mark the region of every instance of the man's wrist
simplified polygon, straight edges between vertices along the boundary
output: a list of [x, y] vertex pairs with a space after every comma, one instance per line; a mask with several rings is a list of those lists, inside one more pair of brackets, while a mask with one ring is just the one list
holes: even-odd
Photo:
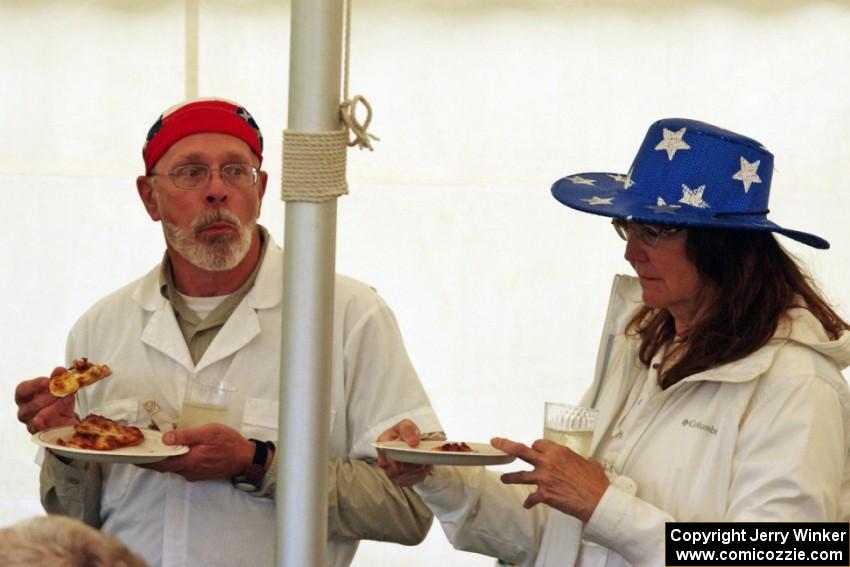
[[277, 467], [278, 461], [274, 455], [270, 459], [270, 463], [267, 469], [260, 488], [257, 492], [252, 494], [254, 496], [270, 498], [275, 498], [277, 475]]
[[244, 476], [251, 465], [256, 448], [255, 441], [254, 439], [247, 439], [243, 438], [246, 443], [243, 443], [242, 447], [239, 452], [237, 462], [242, 466], [234, 476]]
[[275, 446], [271, 441], [263, 441], [255, 439], [249, 439], [253, 446], [253, 452], [249, 464], [241, 473], [236, 475], [231, 479], [234, 486], [239, 489], [248, 492], [256, 492], [262, 487], [264, 478], [273, 459]]

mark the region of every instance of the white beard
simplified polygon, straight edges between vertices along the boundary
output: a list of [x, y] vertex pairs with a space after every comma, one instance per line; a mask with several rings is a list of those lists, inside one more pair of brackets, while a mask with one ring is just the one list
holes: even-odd
[[[166, 240], [179, 254], [196, 267], [208, 271], [225, 271], [236, 267], [245, 257], [249, 251], [256, 226], [256, 218], [244, 226], [235, 215], [225, 209], [216, 209], [196, 218], [188, 230], [162, 219], [162, 225]], [[205, 240], [197, 237], [201, 230], [209, 224], [221, 221], [229, 222], [235, 226], [238, 233], [236, 237], [226, 236], [218, 236]]]

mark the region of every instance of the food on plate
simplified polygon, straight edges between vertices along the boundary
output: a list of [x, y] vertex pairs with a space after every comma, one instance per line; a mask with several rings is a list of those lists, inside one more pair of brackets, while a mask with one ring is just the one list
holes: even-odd
[[469, 445], [464, 442], [447, 442], [435, 449], [442, 451], [457, 452], [472, 452], [473, 450]]
[[73, 361], [72, 366], [63, 373], [51, 377], [49, 383], [49, 390], [52, 395], [56, 397], [64, 397], [74, 393], [82, 387], [89, 385], [111, 375], [111, 369], [105, 364], [93, 364], [85, 357]]
[[59, 439], [58, 444], [62, 446], [89, 450], [108, 451], [141, 444], [144, 440], [144, 435], [138, 427], [122, 425], [112, 420], [96, 414], [90, 414], [75, 426], [73, 436], [67, 440]]

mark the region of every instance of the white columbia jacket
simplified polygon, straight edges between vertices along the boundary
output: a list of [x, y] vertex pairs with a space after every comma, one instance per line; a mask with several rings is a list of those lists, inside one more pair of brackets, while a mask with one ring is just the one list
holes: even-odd
[[[111, 365], [113, 376], [77, 393], [80, 415], [92, 412], [144, 426], [150, 422], [140, 402], [152, 399], [171, 415], [178, 415], [188, 378], [219, 379], [238, 385], [245, 398], [242, 435], [252, 438], [277, 441], [283, 252], [270, 241], [253, 288], [233, 312], [197, 365], [193, 363], [169, 302], [160, 294], [158, 266], [139, 280], [101, 300], [86, 313], [70, 332], [67, 350], [68, 360], [81, 356]], [[253, 497], [233, 487], [229, 481], [188, 482], [178, 475], [157, 473], [131, 465], [105, 465], [101, 506], [102, 530], [123, 540], [152, 566], [261, 566], [274, 564], [275, 516], [273, 499]], [[441, 429], [408, 358], [393, 315], [374, 290], [355, 280], [337, 275], [335, 292], [330, 429], [330, 456], [351, 459], [376, 457], [371, 444], [381, 433], [402, 418], [413, 415], [429, 430]], [[330, 540], [326, 551], [329, 566], [348, 565], [358, 544], [353, 540]], [[293, 468], [298, 463], [280, 463]]]
[[497, 475], [481, 469], [438, 467], [434, 475], [416, 487], [455, 547], [492, 555], [523, 565], [550, 566], [663, 566], [664, 523], [670, 521], [850, 521], [850, 477], [847, 458], [850, 447], [850, 393], [840, 370], [850, 364], [850, 334], [844, 333], [838, 340], [830, 341], [818, 321], [805, 309], [792, 309], [770, 342], [747, 358], [690, 376], [636, 406], [628, 428], [614, 422], [635, 382], [646, 377], [647, 369], [637, 360], [639, 341], [624, 335], [625, 326], [641, 303], [641, 289], [635, 278], [616, 276], [597, 362], [596, 380], [582, 402], [600, 409], [600, 422], [595, 430], [592, 451], [596, 450], [603, 435], [616, 436], [622, 444], [613, 467], [618, 473], [582, 532], [581, 522], [541, 504], [528, 511], [521, 507], [531, 487], [501, 484]]

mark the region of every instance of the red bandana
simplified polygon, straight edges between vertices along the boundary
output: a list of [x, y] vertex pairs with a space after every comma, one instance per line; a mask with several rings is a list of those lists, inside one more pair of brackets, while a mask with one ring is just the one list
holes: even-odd
[[258, 157], [261, 166], [262, 162], [263, 139], [257, 123], [244, 107], [222, 99], [201, 99], [183, 103], [166, 110], [149, 130], [143, 151], [146, 173], [150, 173], [156, 163], [174, 143], [190, 135], [200, 133], [222, 133], [231, 135], [244, 141]]

